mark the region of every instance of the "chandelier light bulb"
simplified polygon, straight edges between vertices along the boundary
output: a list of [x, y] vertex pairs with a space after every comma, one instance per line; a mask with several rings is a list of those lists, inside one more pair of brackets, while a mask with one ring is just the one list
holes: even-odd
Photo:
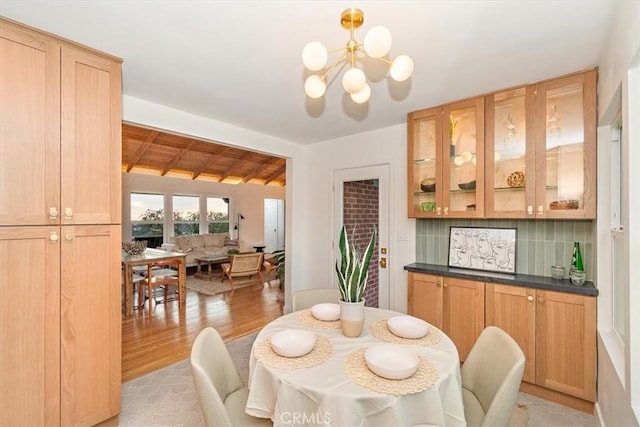
[[411, 77], [414, 68], [414, 64], [412, 60], [409, 56], [405, 55], [400, 55], [393, 60], [389, 73], [391, 77], [395, 80], [401, 82], [406, 80]]
[[371, 90], [369, 85], [365, 83], [364, 87], [360, 92], [353, 94], [350, 95], [351, 99], [355, 102], [359, 104], [366, 103], [369, 99], [371, 94]]
[[357, 68], [353, 67], [348, 70], [344, 75], [342, 81], [343, 87], [348, 93], [352, 94], [356, 94], [361, 91], [365, 87], [366, 83], [366, 77], [363, 71]]
[[383, 26], [375, 26], [368, 31], [364, 39], [364, 48], [367, 55], [373, 58], [381, 58], [389, 52], [392, 44], [392, 36], [389, 30]]
[[312, 71], [317, 71], [325, 67], [328, 58], [328, 54], [327, 50], [324, 45], [319, 42], [314, 41], [306, 44], [303, 50], [302, 55], [303, 64], [304, 64], [306, 68]]
[[456, 156], [454, 159], [454, 164], [458, 166], [462, 166], [464, 163], [464, 161], [461, 156]]
[[314, 99], [319, 98], [323, 96], [326, 90], [326, 83], [320, 76], [316, 75], [310, 75], [306, 80], [304, 86], [305, 92], [309, 97]]

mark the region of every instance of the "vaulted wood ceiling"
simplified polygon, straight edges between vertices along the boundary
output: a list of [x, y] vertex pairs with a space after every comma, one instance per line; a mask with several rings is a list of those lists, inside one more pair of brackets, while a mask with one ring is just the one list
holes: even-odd
[[122, 163], [124, 172], [138, 171], [154, 171], [163, 177], [168, 173], [188, 176], [192, 179], [203, 178], [212, 179], [218, 182], [236, 182], [285, 186], [286, 159], [209, 142], [123, 123], [122, 128]]

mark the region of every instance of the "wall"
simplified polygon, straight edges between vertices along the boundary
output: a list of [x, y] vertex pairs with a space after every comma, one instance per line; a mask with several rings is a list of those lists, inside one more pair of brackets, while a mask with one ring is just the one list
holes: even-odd
[[[636, 183], [640, 182], [640, 171], [637, 166], [640, 154], [640, 2], [616, 2], [616, 9], [610, 32], [599, 66], [599, 118], [598, 177], [599, 205], [597, 227], [597, 279], [600, 291], [598, 302], [598, 399], [597, 408], [601, 423], [607, 426], [637, 426], [640, 419], [640, 368], [637, 362], [640, 358], [640, 311], [636, 302], [640, 300], [640, 271], [637, 267], [637, 261], [640, 257], [640, 219], [637, 214], [640, 208], [640, 189]], [[610, 282], [611, 272], [609, 253], [612, 247], [607, 192], [609, 188], [611, 170], [608, 161], [608, 126], [612, 125], [617, 106], [621, 104], [625, 129], [623, 133], [622, 147], [624, 163], [623, 170], [623, 226], [626, 233], [626, 253], [628, 293], [628, 313], [624, 342], [620, 343], [612, 330], [612, 291]]]
[[449, 219], [445, 220], [431, 219], [422, 219], [417, 221], [416, 232], [417, 236], [416, 245], [416, 261], [433, 264], [448, 265], [449, 226], [490, 227], [517, 228], [516, 265], [516, 272], [520, 274], [527, 274], [543, 276], [550, 276], [550, 265], [564, 265], [568, 274], [575, 241], [579, 241], [588, 280], [593, 280], [595, 270], [593, 249], [594, 235], [592, 221], [529, 220], [463, 220]]
[[[363, 255], [370, 241], [373, 228], [379, 229], [378, 219], [379, 215], [379, 197], [378, 184], [372, 180], [355, 181], [345, 182], [343, 187], [343, 203], [344, 211], [343, 222], [346, 228], [350, 246], [358, 248]], [[368, 278], [364, 298], [368, 307], [378, 307], [378, 272], [379, 242], [377, 240], [368, 270]]]
[[123, 189], [122, 196], [123, 240], [131, 240], [130, 205], [130, 192], [151, 192], [170, 195], [174, 194], [199, 196], [204, 195], [215, 197], [229, 197], [230, 221], [231, 229], [237, 220], [237, 213], [240, 212], [245, 218], [242, 222], [240, 239], [244, 242], [245, 248], [249, 247], [258, 242], [264, 242], [264, 198], [285, 199], [285, 187], [267, 186], [252, 184], [224, 184], [208, 181], [146, 175], [131, 173], [123, 173], [122, 177]]

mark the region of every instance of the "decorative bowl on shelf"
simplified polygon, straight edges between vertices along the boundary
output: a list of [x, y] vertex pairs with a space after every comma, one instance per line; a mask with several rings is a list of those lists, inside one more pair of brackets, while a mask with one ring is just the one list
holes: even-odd
[[127, 254], [132, 255], [138, 255], [143, 253], [147, 247], [147, 240], [143, 241], [123, 242], [122, 244], [122, 248]]
[[424, 192], [435, 192], [436, 185], [435, 180], [435, 178], [426, 178], [421, 181], [420, 186], [421, 190]]
[[575, 200], [571, 199], [573, 200], [564, 200], [554, 201], [550, 203], [549, 208], [552, 210], [575, 210], [579, 208], [579, 200]]
[[320, 303], [312, 306], [310, 310], [313, 317], [319, 320], [324, 321], [335, 321], [340, 319], [340, 308], [339, 304], [335, 303]]
[[419, 364], [419, 357], [415, 351], [407, 347], [384, 343], [386, 344], [376, 344], [372, 345], [366, 349], [364, 355], [365, 361], [368, 367], [372, 372], [381, 377], [394, 380], [403, 379], [410, 377], [416, 372]]
[[412, 316], [407, 315], [405, 316], [396, 316], [392, 317], [387, 320], [387, 326], [390, 332], [399, 337], [411, 339], [416, 339], [424, 337], [429, 331], [429, 324], [423, 320]]
[[525, 177], [524, 172], [520, 171], [515, 171], [510, 174], [507, 179], [507, 184], [509, 187], [516, 188], [521, 188], [525, 186], [526, 181]]
[[475, 189], [476, 187], [476, 180], [471, 181], [466, 183], [460, 183], [459, 182], [458, 187], [463, 190], [468, 190]]
[[270, 339], [271, 349], [277, 354], [284, 357], [300, 357], [309, 353], [314, 347], [316, 340], [316, 335], [309, 331], [302, 330], [288, 329], [273, 334]]

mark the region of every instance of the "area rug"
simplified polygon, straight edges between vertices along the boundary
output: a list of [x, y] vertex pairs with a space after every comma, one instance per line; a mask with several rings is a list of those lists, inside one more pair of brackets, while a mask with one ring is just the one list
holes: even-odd
[[[206, 295], [215, 295], [231, 291], [231, 286], [229, 281], [222, 282], [219, 280], [203, 280], [188, 275], [186, 285], [187, 289], [193, 290]], [[235, 290], [250, 286], [257, 286], [257, 283], [251, 283], [247, 284], [240, 284], [235, 286]]]
[[[122, 411], [120, 415], [119, 425], [129, 427], [163, 427], [192, 426], [196, 427], [205, 426], [202, 414], [191, 375], [189, 359], [180, 362], [127, 382], [122, 385]], [[247, 384], [249, 373], [249, 360], [251, 347], [257, 335], [257, 332], [227, 343], [227, 347], [243, 381]], [[527, 405], [517, 403], [509, 427], [524, 427], [528, 425], [529, 415]]]

